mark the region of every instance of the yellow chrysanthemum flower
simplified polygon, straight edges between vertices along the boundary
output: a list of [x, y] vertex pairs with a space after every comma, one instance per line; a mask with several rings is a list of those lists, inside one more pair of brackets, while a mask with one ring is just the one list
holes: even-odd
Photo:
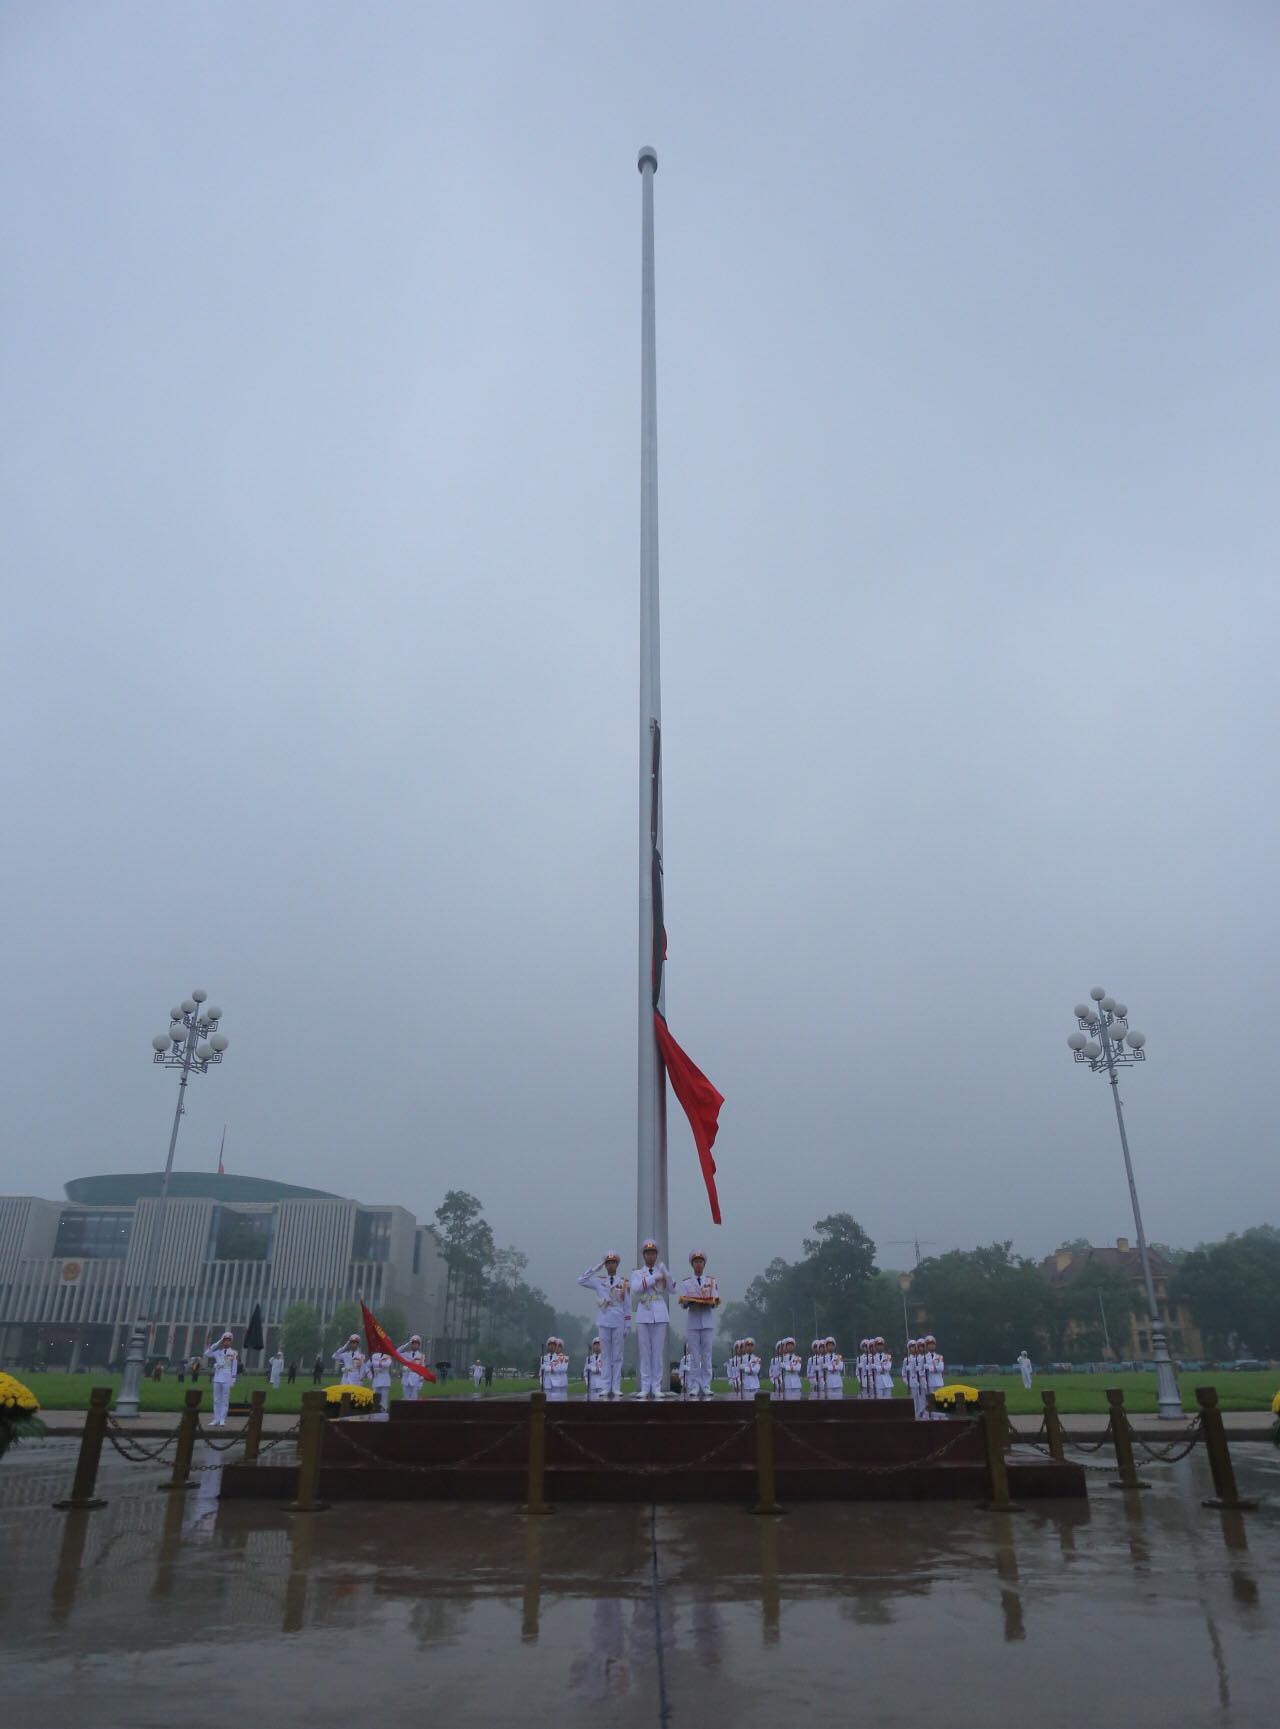
[[1272, 1413], [1280, 1417], [1280, 1391], [1278, 1391], [1271, 1402], [1271, 1409]]
[[326, 1400], [332, 1404], [340, 1404], [344, 1397], [350, 1397], [352, 1409], [364, 1409], [374, 1406], [374, 1397], [370, 1387], [357, 1385], [338, 1384], [326, 1388]]
[[0, 1409], [34, 1415], [40, 1408], [39, 1403], [34, 1394], [22, 1383], [12, 1376], [0, 1371]]
[[960, 1400], [977, 1403], [979, 1396], [979, 1389], [963, 1384], [951, 1384], [940, 1389], [932, 1395], [936, 1404], [947, 1404]]

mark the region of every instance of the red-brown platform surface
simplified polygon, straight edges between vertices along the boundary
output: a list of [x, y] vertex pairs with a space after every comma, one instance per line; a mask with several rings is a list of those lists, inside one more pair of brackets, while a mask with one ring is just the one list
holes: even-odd
[[[751, 1504], [756, 1498], [755, 1410], [751, 1403], [623, 1400], [609, 1403], [563, 1402], [546, 1405], [546, 1497], [548, 1501], [721, 1501]], [[772, 1401], [778, 1499], [792, 1500], [983, 1499], [986, 1481], [980, 1425], [971, 1419], [915, 1420], [908, 1401]], [[390, 1419], [330, 1419], [324, 1428], [320, 1496], [326, 1500], [463, 1499], [522, 1502], [526, 1496], [531, 1405], [525, 1400], [465, 1400], [394, 1404]], [[1085, 1496], [1082, 1467], [1021, 1453], [1007, 1460], [1014, 1499]], [[222, 1495], [292, 1499], [297, 1466], [273, 1464], [268, 1457], [258, 1464], [228, 1464], [223, 1475]]]

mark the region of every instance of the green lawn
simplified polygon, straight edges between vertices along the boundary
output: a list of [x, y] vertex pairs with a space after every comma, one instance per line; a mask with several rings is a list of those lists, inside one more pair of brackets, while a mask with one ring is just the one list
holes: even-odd
[[[1041, 1414], [1040, 1391], [1053, 1388], [1062, 1414], [1105, 1413], [1107, 1387], [1123, 1387], [1128, 1410], [1139, 1414], [1156, 1412], [1154, 1373], [1118, 1373], [1086, 1375], [1037, 1375], [1031, 1391], [1025, 1393], [1017, 1376], [966, 1377], [963, 1384], [1004, 1391], [1011, 1414]], [[1195, 1410], [1194, 1387], [1210, 1384], [1218, 1389], [1220, 1407], [1226, 1411], [1267, 1411], [1280, 1385], [1280, 1370], [1216, 1373], [1191, 1371], [1180, 1378], [1185, 1409]], [[48, 1411], [86, 1409], [91, 1388], [102, 1384], [117, 1389], [120, 1377], [91, 1373], [24, 1373], [18, 1375]], [[311, 1390], [310, 1377], [272, 1391], [265, 1379], [256, 1375], [239, 1379], [234, 1398], [246, 1401], [251, 1390], [265, 1388], [267, 1412], [294, 1413], [300, 1409], [302, 1393]], [[150, 1381], [143, 1383], [141, 1411], [178, 1411], [191, 1382], [181, 1383], [171, 1376], [158, 1383]], [[445, 1387], [426, 1383], [423, 1397], [471, 1398], [471, 1383], [452, 1379]], [[492, 1398], [530, 1391], [537, 1384], [532, 1378], [496, 1381], [485, 1395]], [[203, 1409], [212, 1405], [208, 1376], [202, 1376], [197, 1384], [204, 1394]], [[577, 1397], [586, 1392], [582, 1381], [570, 1384], [570, 1392]], [[728, 1392], [727, 1382], [716, 1381], [716, 1391]], [[895, 1396], [906, 1397], [904, 1388], [896, 1384]], [[623, 1390], [634, 1391], [634, 1381], [627, 1379]], [[393, 1398], [400, 1398], [399, 1381], [393, 1386]]]

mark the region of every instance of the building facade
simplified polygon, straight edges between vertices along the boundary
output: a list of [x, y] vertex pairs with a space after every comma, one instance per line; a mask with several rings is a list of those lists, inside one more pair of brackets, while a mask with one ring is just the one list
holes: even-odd
[[[314, 1190], [252, 1177], [175, 1172], [172, 1177], [156, 1268], [158, 1294], [150, 1352], [170, 1359], [200, 1354], [213, 1335], [228, 1327], [239, 1342], [256, 1304], [261, 1306], [267, 1353], [274, 1349], [285, 1312], [293, 1302], [312, 1305], [326, 1324], [339, 1305], [363, 1300], [375, 1312], [398, 1310], [409, 1329], [431, 1341], [443, 1326], [446, 1270], [438, 1238], [403, 1207], [367, 1204]], [[0, 1364], [40, 1362], [75, 1369], [121, 1363], [139, 1304], [145, 1259], [160, 1211], [160, 1173], [83, 1178], [67, 1183], [64, 1203], [27, 1196], [0, 1197]]]
[[[1134, 1288], [1139, 1308], [1134, 1314], [1104, 1319], [1111, 1346], [1104, 1354], [1117, 1361], [1144, 1361], [1152, 1357], [1152, 1344], [1145, 1284], [1140, 1254], [1127, 1237], [1118, 1237], [1114, 1247], [1060, 1248], [1042, 1262], [1039, 1269], [1053, 1287], [1068, 1284], [1091, 1264], [1104, 1266], [1122, 1275]], [[1149, 1248], [1152, 1278], [1160, 1318], [1164, 1324], [1169, 1351], [1174, 1358], [1201, 1359], [1204, 1354], [1203, 1340], [1190, 1310], [1170, 1303], [1169, 1284], [1175, 1269], [1158, 1251]]]

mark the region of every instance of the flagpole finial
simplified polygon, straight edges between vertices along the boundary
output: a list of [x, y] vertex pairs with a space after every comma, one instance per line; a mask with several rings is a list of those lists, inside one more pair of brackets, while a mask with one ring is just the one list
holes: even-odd
[[639, 151], [637, 163], [638, 170], [643, 173], [647, 164], [656, 172], [658, 165], [657, 151], [651, 146], [644, 146]]

